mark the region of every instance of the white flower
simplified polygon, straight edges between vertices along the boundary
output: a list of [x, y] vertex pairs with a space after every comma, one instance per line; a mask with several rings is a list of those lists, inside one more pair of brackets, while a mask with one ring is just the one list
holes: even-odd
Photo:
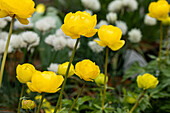
[[153, 18], [146, 14], [144, 19], [144, 23], [147, 25], [148, 25], [152, 26], [157, 24], [157, 20], [154, 18]]
[[[3, 54], [5, 52], [6, 42], [5, 40], [0, 39], [0, 54]], [[8, 48], [8, 53], [10, 53], [14, 50], [13, 49], [10, 44]]]
[[61, 28], [59, 29], [57, 29], [56, 32], [56, 36], [61, 36], [66, 37], [65, 33], [63, 32]]
[[100, 21], [96, 26], [97, 30], [98, 29], [103, 25], [108, 25], [108, 22], [104, 20], [100, 20]]
[[29, 24], [27, 25], [21, 24], [17, 19], [14, 23], [14, 27], [18, 29], [24, 29], [29, 28], [27, 29], [33, 28], [33, 23], [31, 22], [31, 18], [28, 18], [29, 22]]
[[[104, 47], [102, 47], [99, 45], [94, 41], [90, 41], [89, 40], [88, 45], [91, 49], [92, 51], [98, 53], [102, 51], [103, 51]], [[99, 40], [97, 37], [95, 40]]]
[[116, 21], [115, 23], [117, 27], [121, 29], [123, 35], [125, 35], [128, 29], [128, 28], [125, 22], [121, 21]]
[[84, 7], [88, 8], [95, 11], [99, 11], [101, 8], [101, 6], [99, 0], [81, 0], [82, 3]]
[[117, 20], [117, 14], [112, 12], [111, 12], [107, 14], [106, 17], [107, 21], [112, 24]]
[[20, 35], [12, 34], [11, 37], [10, 44], [13, 48], [17, 49], [26, 47], [27, 45], [27, 43], [25, 43]]
[[45, 17], [39, 20], [35, 23], [35, 27], [40, 31], [44, 31], [43, 32], [47, 31], [56, 27], [56, 19], [52, 17]]
[[135, 0], [123, 0], [123, 4], [124, 6], [129, 8], [130, 11], [134, 11], [137, 10], [138, 6], [138, 2]]
[[[70, 49], [74, 49], [75, 43], [76, 43], [76, 39], [67, 39], [67, 45]], [[80, 43], [78, 43], [77, 50], [80, 46]]]
[[111, 2], [110, 2], [108, 6], [108, 11], [112, 12], [116, 12], [122, 9], [123, 8], [123, 4], [122, 0], [115, 0]]
[[12, 18], [9, 16], [3, 18], [6, 19], [4, 20], [11, 22]]
[[58, 37], [54, 39], [52, 43], [53, 46], [56, 51], [63, 49], [67, 44], [67, 40], [65, 38], [61, 37]]
[[49, 67], [48, 66], [47, 70], [55, 72], [58, 72], [58, 68], [59, 64], [55, 63], [51, 63]]
[[47, 43], [49, 45], [53, 46], [53, 41], [56, 37], [56, 35], [49, 35], [49, 36], [45, 38], [45, 43]]
[[0, 39], [5, 40], [3, 41], [7, 40], [8, 36], [8, 33], [6, 32], [0, 32]]
[[1, 29], [5, 28], [8, 22], [4, 19], [2, 18], [0, 18], [0, 29]]
[[140, 30], [135, 28], [131, 30], [131, 32], [130, 30], [128, 34], [129, 38], [127, 38], [131, 41], [129, 42], [136, 43], [137, 43], [141, 41], [142, 35]]
[[93, 11], [88, 9], [83, 10], [85, 11], [91, 15], [93, 15]]
[[25, 43], [26, 42], [28, 45], [28, 50], [30, 50], [30, 48], [34, 47], [38, 45], [39, 45], [40, 39], [40, 38], [37, 33], [31, 31], [28, 31], [21, 33], [21, 35]]

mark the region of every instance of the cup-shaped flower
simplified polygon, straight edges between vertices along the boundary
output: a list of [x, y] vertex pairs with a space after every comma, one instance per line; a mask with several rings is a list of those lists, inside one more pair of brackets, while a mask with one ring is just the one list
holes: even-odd
[[170, 26], [170, 16], [165, 19], [162, 19], [161, 21], [163, 25], [168, 26]]
[[13, 17], [15, 14], [15, 16], [19, 21], [19, 22], [23, 24], [27, 24], [30, 22], [26, 19], [30, 17], [31, 17], [35, 10], [34, 5], [35, 7], [35, 2], [34, 4], [33, 0], [1, 0], [0, 3], [0, 18], [2, 18], [8, 16]]
[[[64, 75], [65, 76], [69, 63], [70, 62], [66, 62], [62, 64], [59, 64], [58, 70], [57, 74], [62, 75]], [[68, 77], [69, 77], [73, 75], [74, 75], [74, 67], [72, 63], [69, 70]]]
[[22, 83], [25, 83], [31, 81], [32, 76], [35, 71], [36, 71], [34, 66], [32, 64], [26, 63], [22, 65], [19, 64], [16, 69], [16, 73], [18, 75], [16, 76], [18, 80]]
[[151, 89], [156, 87], [159, 82], [156, 77], [155, 77], [152, 75], [148, 73], [145, 73], [143, 76], [139, 75], [138, 75], [137, 79], [137, 83], [139, 88], [143, 88], [145, 91], [145, 89], [149, 89], [150, 88]]
[[73, 39], [81, 38], [79, 37], [82, 35], [87, 37], [91, 37], [96, 34], [97, 31], [98, 30], [93, 28], [96, 26], [97, 20], [97, 16], [95, 15], [91, 16], [89, 13], [84, 11], [85, 12], [77, 11], [78, 12], [74, 13], [71, 12], [66, 15], [64, 19], [64, 23], [61, 27], [62, 31], [68, 36], [69, 36]]
[[43, 72], [38, 71], [34, 72], [32, 77], [31, 82], [27, 82], [28, 88], [33, 92], [37, 92], [39, 93], [44, 92], [49, 93], [53, 93], [57, 92], [60, 88], [59, 88], [61, 84], [62, 84], [64, 79], [62, 75], [56, 75], [54, 72], [50, 71], [45, 71]]
[[[94, 80], [97, 85], [99, 86], [104, 85], [104, 83], [105, 75], [102, 73], [100, 73]], [[106, 84], [108, 81], [108, 77], [106, 75]]]
[[36, 107], [36, 105], [34, 101], [30, 100], [24, 100], [23, 98], [22, 103], [22, 109], [32, 109]]
[[170, 12], [170, 8], [168, 2], [165, 0], [159, 0], [156, 2], [151, 2], [149, 6], [149, 15], [148, 13], [149, 16], [157, 19], [160, 20], [167, 18], [169, 14], [168, 13]]
[[98, 33], [98, 34], [100, 41], [96, 40], [95, 41], [101, 46], [105, 47], [107, 46], [114, 51], [115, 51], [121, 48], [125, 43], [125, 42], [124, 40], [120, 40], [122, 35], [122, 32], [120, 28], [110, 25], [102, 25], [99, 30]]
[[99, 66], [95, 65], [96, 64], [91, 61], [87, 59], [84, 60], [79, 62], [75, 65], [75, 74], [80, 77], [80, 78], [85, 80], [86, 81], [92, 81], [93, 83], [93, 79], [95, 79], [100, 73], [100, 71]]

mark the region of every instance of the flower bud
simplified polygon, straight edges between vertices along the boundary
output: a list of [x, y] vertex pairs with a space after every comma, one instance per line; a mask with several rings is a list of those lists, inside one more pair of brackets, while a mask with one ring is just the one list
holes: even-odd
[[[99, 86], [104, 85], [104, 81], [105, 75], [102, 73], [101, 72], [95, 80], [94, 78], [95, 83]], [[106, 75], [106, 84], [108, 81], [108, 77]]]
[[22, 109], [32, 109], [36, 107], [36, 105], [34, 101], [30, 100], [24, 100], [23, 98], [22, 103]]
[[134, 104], [136, 102], [136, 98], [134, 97], [129, 96], [126, 98], [126, 102], [130, 104]]
[[28, 63], [26, 63], [22, 65], [19, 64], [16, 69], [16, 72], [17, 76], [16, 76], [18, 80], [22, 83], [25, 83], [31, 81], [32, 74], [35, 72], [35, 67], [32, 65]]
[[[58, 70], [57, 74], [65, 76], [69, 63], [70, 62], [66, 62], [62, 64], [59, 64]], [[74, 67], [72, 63], [69, 70], [68, 77], [69, 77], [73, 75], [74, 75]]]
[[42, 14], [45, 12], [45, 5], [41, 3], [42, 4], [38, 4], [36, 7], [36, 12]]

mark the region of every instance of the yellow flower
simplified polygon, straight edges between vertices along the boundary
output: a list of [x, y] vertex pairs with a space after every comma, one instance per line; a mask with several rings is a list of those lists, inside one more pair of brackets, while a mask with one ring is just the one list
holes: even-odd
[[96, 64], [91, 61], [87, 59], [82, 61], [81, 61], [76, 64], [75, 69], [75, 74], [80, 77], [80, 78], [85, 80], [86, 81], [93, 81], [93, 79], [94, 79], [99, 75], [100, 71], [99, 66], [95, 65]]
[[[58, 70], [57, 74], [62, 75], [66, 76], [65, 75], [67, 70], [67, 68], [69, 64], [69, 62], [66, 62], [62, 64], [59, 64]], [[74, 67], [72, 63], [69, 70], [68, 77], [69, 77], [73, 75], [74, 75]]]
[[[97, 76], [98, 77], [94, 79], [95, 83], [99, 86], [104, 85], [104, 81], [105, 75], [102, 73], [101, 73]], [[106, 84], [108, 81], [108, 77], [106, 75]]]
[[156, 18], [159, 20], [161, 20], [167, 18], [169, 14], [168, 13], [170, 12], [170, 8], [168, 2], [165, 0], [160, 0], [156, 2], [151, 2], [149, 6], [149, 14], [147, 14], [151, 17]]
[[26, 19], [30, 17], [31, 17], [35, 10], [34, 5], [35, 7], [35, 2], [34, 4], [33, 0], [1, 0], [0, 3], [0, 18], [2, 18], [8, 16], [13, 17], [13, 16], [15, 13], [15, 17], [19, 20], [19, 22], [23, 24], [27, 24], [30, 22]]
[[24, 100], [23, 98], [22, 103], [22, 109], [32, 109], [36, 107], [36, 105], [34, 101], [30, 100]]
[[166, 26], [170, 25], [170, 17], [165, 18], [167, 19], [163, 19], [161, 20], [163, 25], [168, 25]]
[[[35, 95], [35, 100], [40, 102], [42, 97], [42, 95], [37, 95], [36, 97]], [[44, 102], [48, 101], [44, 98], [43, 101]]]
[[95, 41], [101, 46], [105, 47], [107, 46], [114, 51], [115, 51], [121, 48], [125, 43], [125, 42], [124, 40], [120, 40], [122, 35], [122, 34], [121, 30], [117, 27], [115, 27], [111, 25], [102, 25], [99, 30], [98, 33], [98, 34], [100, 41], [96, 40]]
[[39, 13], [44, 13], [45, 11], [45, 5], [41, 3], [42, 4], [38, 4], [36, 7], [36, 12]]
[[78, 12], [74, 13], [71, 12], [66, 15], [64, 19], [64, 23], [61, 27], [61, 28], [65, 34], [69, 36], [73, 39], [81, 38], [79, 37], [82, 35], [87, 37], [91, 37], [96, 34], [97, 31], [98, 30], [93, 28], [95, 27], [97, 22], [97, 18], [96, 15], [91, 16], [89, 13], [84, 11], [85, 12], [77, 11]]
[[28, 63], [26, 63], [22, 65], [19, 64], [16, 69], [16, 73], [18, 75], [16, 76], [18, 80], [22, 83], [25, 83], [31, 81], [31, 78], [34, 72], [36, 71], [34, 66]]
[[152, 75], [148, 73], [145, 73], [142, 77], [140, 74], [137, 78], [137, 83], [139, 88], [143, 88], [144, 90], [147, 89], [151, 88], [155, 88], [159, 82], [156, 77], [155, 77]]
[[40, 93], [42, 92], [53, 93], [57, 92], [60, 88], [59, 87], [63, 82], [64, 79], [62, 75], [56, 75], [54, 72], [50, 71], [45, 71], [43, 72], [37, 71], [35, 72], [34, 72], [32, 77], [31, 82], [27, 82], [28, 87], [31, 91]]

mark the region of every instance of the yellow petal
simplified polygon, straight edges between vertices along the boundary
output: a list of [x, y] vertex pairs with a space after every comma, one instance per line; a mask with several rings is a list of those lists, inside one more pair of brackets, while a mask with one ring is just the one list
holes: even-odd
[[119, 50], [125, 43], [125, 41], [123, 40], [119, 40], [121, 41], [116, 42], [112, 45], [108, 45], [108, 47], [114, 51]]
[[101, 46], [104, 47], [106, 47], [106, 44], [101, 41], [97, 40], [93, 40], [96, 42]]
[[16, 17], [21, 24], [25, 24], [25, 25], [29, 24], [29, 21], [27, 19], [21, 18], [20, 18], [16, 16]]
[[8, 13], [6, 11], [2, 10], [0, 12], [0, 18], [2, 18], [8, 16]]
[[41, 91], [37, 89], [33, 86], [31, 82], [27, 82], [27, 85], [29, 89], [33, 92], [36, 92], [41, 93]]
[[84, 36], [89, 37], [91, 37], [95, 35], [98, 30], [96, 29], [94, 29], [89, 32], [85, 34], [84, 35]]

